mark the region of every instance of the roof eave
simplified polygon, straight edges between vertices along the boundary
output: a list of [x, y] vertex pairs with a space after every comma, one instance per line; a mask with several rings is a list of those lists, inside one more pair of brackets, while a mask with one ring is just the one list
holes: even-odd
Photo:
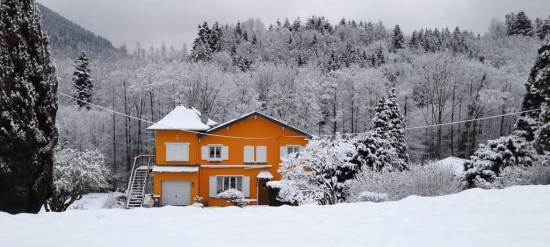
[[293, 131], [298, 133], [298, 134], [302, 135], [306, 138], [312, 138], [312, 135], [304, 131], [298, 129], [282, 122], [266, 115], [259, 112], [253, 112], [246, 114], [238, 118], [219, 125], [215, 127], [209, 129], [204, 133], [198, 134], [199, 139], [200, 138], [208, 133], [211, 133], [232, 125], [242, 121], [248, 118], [249, 117], [256, 115], [260, 116], [276, 124], [280, 125]]

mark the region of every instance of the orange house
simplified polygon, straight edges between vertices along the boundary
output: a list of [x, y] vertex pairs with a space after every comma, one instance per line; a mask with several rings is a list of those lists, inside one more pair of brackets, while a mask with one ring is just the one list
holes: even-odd
[[306, 145], [311, 136], [305, 132], [258, 112], [253, 112], [219, 125], [195, 109], [178, 106], [160, 121], [147, 129], [155, 131], [156, 147], [156, 164], [153, 168], [153, 195], [159, 199], [159, 205], [191, 205], [195, 196], [199, 196], [211, 206], [224, 206], [231, 205], [225, 200], [217, 197], [218, 193], [230, 189], [238, 189], [242, 192], [251, 205], [268, 205], [268, 199], [266, 183], [271, 180], [280, 180], [281, 176], [277, 171], [282, 158], [289, 153], [297, 152]]

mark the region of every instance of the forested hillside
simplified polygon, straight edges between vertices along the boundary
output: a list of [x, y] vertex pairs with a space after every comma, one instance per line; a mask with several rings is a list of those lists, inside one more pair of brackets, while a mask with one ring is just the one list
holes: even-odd
[[[118, 50], [123, 56], [97, 58], [91, 57], [91, 72], [93, 83], [92, 103], [139, 118], [155, 122], [180, 103], [210, 113], [217, 122], [225, 122], [255, 109], [316, 135], [332, 135], [338, 133], [360, 133], [370, 129], [377, 100], [389, 93], [390, 87], [395, 87], [399, 106], [404, 114], [407, 127], [432, 125], [467, 120], [519, 111], [527, 78], [542, 37], [550, 28], [550, 23], [538, 19], [532, 22], [521, 12], [494, 20], [484, 34], [476, 34], [458, 27], [418, 29], [404, 34], [398, 26], [388, 27], [381, 22], [343, 20], [335, 24], [322, 17], [312, 17], [306, 20], [284, 21], [266, 25], [259, 20], [249, 20], [232, 24], [199, 24], [197, 37], [190, 50], [164, 47], [143, 49], [138, 42], [135, 51], [127, 52], [124, 46]], [[89, 110], [79, 110], [75, 101], [60, 96], [61, 104], [58, 116], [61, 143], [77, 149], [94, 149], [99, 147], [122, 178], [128, 170], [132, 156], [153, 152], [153, 133], [145, 131], [148, 123], [112, 114], [93, 107]], [[510, 133], [515, 121], [515, 115], [490, 119], [407, 131], [409, 154], [412, 160], [433, 159], [452, 155], [466, 158], [472, 155], [481, 141], [497, 138]], [[58, 38], [51, 39], [61, 47], [53, 49], [61, 78], [59, 91], [75, 95], [72, 78], [78, 53], [71, 57], [60, 55], [65, 48], [78, 50], [80, 42], [74, 42], [81, 34], [60, 34]], [[100, 52], [113, 51], [108, 41], [94, 41], [94, 47], [104, 47]], [[46, 30], [52, 29], [45, 18]]]
[[75, 58], [83, 51], [85, 51], [94, 57], [101, 55], [107, 55], [116, 51], [110, 41], [85, 29], [46, 7], [40, 4], [37, 4], [42, 16], [42, 23], [45, 30], [48, 34], [52, 52], [56, 57]]

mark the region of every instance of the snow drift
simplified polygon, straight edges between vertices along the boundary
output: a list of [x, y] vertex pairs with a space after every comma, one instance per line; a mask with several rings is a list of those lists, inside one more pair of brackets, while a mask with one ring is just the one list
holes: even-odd
[[397, 202], [340, 204], [329, 206], [272, 207], [220, 208], [172, 207], [145, 209], [82, 210], [54, 213], [10, 215], [0, 212], [0, 237], [3, 246], [152, 246], [160, 244], [170, 246], [381, 246], [547, 246], [550, 241], [550, 186], [519, 186], [500, 190], [471, 189], [454, 195], [426, 198], [413, 196]]

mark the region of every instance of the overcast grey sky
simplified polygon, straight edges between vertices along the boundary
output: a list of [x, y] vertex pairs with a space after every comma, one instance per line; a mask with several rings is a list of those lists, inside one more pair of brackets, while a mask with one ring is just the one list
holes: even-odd
[[506, 13], [524, 10], [530, 18], [550, 16], [550, 0], [201, 0], [197, 1], [181, 0], [36, 0], [67, 18], [92, 31], [111, 40], [116, 47], [125, 42], [131, 48], [138, 40], [144, 48], [152, 45], [159, 46], [163, 41], [168, 46], [173, 45], [180, 49], [185, 41], [189, 48], [197, 32], [197, 24], [206, 21], [210, 24], [217, 20], [224, 24], [255, 18], [261, 19], [267, 26], [279, 19], [284, 20], [287, 16], [291, 21], [297, 17], [305, 20], [312, 15], [325, 16], [335, 25], [341, 18], [374, 21], [382, 20], [388, 28], [398, 24], [407, 32], [424, 27], [453, 27], [457, 26], [481, 33], [486, 31], [491, 19], [495, 17], [502, 19]]

